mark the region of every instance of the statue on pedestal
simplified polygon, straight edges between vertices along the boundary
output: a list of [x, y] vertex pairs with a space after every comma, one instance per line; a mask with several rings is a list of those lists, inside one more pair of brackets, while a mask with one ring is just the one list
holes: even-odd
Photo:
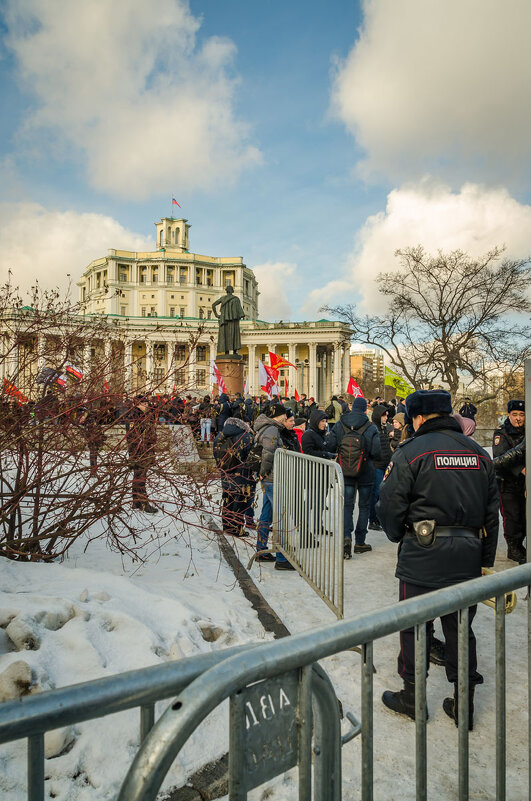
[[[228, 355], [231, 350], [234, 356], [238, 356], [238, 352], [241, 348], [240, 320], [244, 318], [245, 314], [238, 296], [234, 296], [234, 288], [229, 284], [226, 288], [226, 295], [216, 300], [212, 305], [212, 309], [219, 322], [217, 353]], [[217, 308], [220, 305], [220, 312], [218, 315]]]

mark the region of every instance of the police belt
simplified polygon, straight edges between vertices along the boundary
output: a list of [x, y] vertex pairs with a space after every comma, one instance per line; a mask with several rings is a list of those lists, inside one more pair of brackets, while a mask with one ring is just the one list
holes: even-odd
[[429, 547], [434, 544], [438, 538], [458, 537], [463, 538], [477, 539], [481, 538], [482, 530], [477, 528], [457, 526], [436, 526], [431, 530], [430, 535], [425, 541], [424, 546], [422, 539], [418, 537], [411, 524], [407, 526], [406, 535], [416, 540], [424, 547]]

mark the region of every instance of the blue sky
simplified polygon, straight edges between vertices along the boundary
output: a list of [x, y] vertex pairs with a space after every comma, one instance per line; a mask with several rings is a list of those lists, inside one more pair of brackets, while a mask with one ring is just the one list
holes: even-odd
[[0, 272], [11, 269], [23, 288], [38, 278], [44, 285], [62, 283], [67, 272], [77, 279], [86, 264], [110, 247], [139, 248], [154, 240], [153, 222], [169, 212], [174, 193], [191, 225], [191, 250], [210, 255], [240, 255], [257, 273], [262, 293], [262, 319], [318, 317], [321, 303], [358, 302], [369, 312], [380, 307], [373, 277], [395, 266], [394, 249], [422, 242], [430, 250], [461, 248], [479, 253], [504, 242], [512, 255], [525, 256], [529, 253], [531, 182], [531, 69], [525, 44], [531, 25], [531, 5], [519, 0], [504, 8], [494, 0], [476, 0], [435, 3], [424, 0], [368, 0], [364, 2], [245, 2], [241, 0], [163, 0], [154, 8], [142, 0], [117, 5], [106, 0], [75, 3], [68, 0], [2, 0], [1, 8], [0, 85], [3, 113], [0, 119]]

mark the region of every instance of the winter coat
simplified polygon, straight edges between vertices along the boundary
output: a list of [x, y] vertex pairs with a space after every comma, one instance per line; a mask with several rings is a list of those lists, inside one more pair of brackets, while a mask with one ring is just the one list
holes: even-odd
[[[334, 411], [334, 415], [331, 417], [327, 417], [331, 426], [338, 422], [340, 418], [343, 413], [343, 410], [341, 404], [335, 396], [331, 400], [329, 406], [333, 407]], [[327, 409], [329, 408], [327, 405]]]
[[[525, 478], [521, 471], [525, 464], [525, 451], [523, 451], [520, 458], [512, 459], [509, 464], [503, 462], [496, 465], [496, 473], [501, 484], [501, 489], [520, 492], [524, 490], [525, 484]], [[512, 425], [508, 417], [507, 417], [502, 425], [494, 431], [493, 440], [493, 458], [496, 459], [506, 452], [514, 448], [524, 440], [525, 434], [525, 426], [517, 428]]]
[[[434, 588], [443, 587], [480, 576], [482, 566], [491, 567], [495, 559], [499, 520], [499, 500], [494, 468], [486, 451], [462, 433], [458, 423], [451, 416], [428, 419], [410, 439], [402, 443], [395, 452], [380, 487], [376, 513], [389, 540], [400, 543], [396, 576], [403, 581]], [[486, 536], [457, 536], [439, 537], [429, 549], [420, 545], [411, 529], [412, 524], [425, 520], [434, 520], [438, 526], [476, 529], [479, 534], [483, 529]]]
[[[373, 484], [375, 476], [374, 469], [373, 460], [379, 458], [381, 454], [380, 438], [377, 427], [372, 423], [367, 429], [363, 435], [366, 451], [367, 458], [362, 467], [360, 473], [357, 478], [353, 478], [345, 477], [345, 483], [357, 484], [362, 486]], [[340, 420], [332, 428], [325, 440], [327, 449], [332, 453], [337, 453], [342, 439], [345, 433], [342, 423], [344, 423], [347, 427], [359, 429], [369, 421], [367, 415], [356, 410], [352, 410], [341, 416]]]
[[260, 470], [260, 476], [267, 481], [273, 481], [273, 469], [274, 453], [278, 447], [285, 447], [281, 435], [282, 432], [285, 428], [282, 423], [279, 423], [264, 414], [260, 414], [256, 420], [254, 425], [256, 442], [262, 444], [262, 458]]
[[469, 402], [465, 402], [463, 406], [459, 410], [459, 414], [463, 417], [468, 418], [474, 420], [477, 413], [477, 409], [473, 403]]
[[295, 430], [290, 430], [284, 427], [280, 434], [282, 442], [284, 449], [299, 453], [301, 452], [300, 444], [299, 443], [299, 439]]
[[236, 418], [228, 418], [222, 430], [216, 437], [214, 443], [214, 450], [222, 435], [226, 438], [231, 440], [234, 453], [240, 464], [227, 471], [222, 471], [222, 485], [233, 482], [240, 484], [244, 484], [248, 482], [250, 478], [250, 470], [246, 464], [249, 454], [254, 443], [254, 437], [249, 425], [243, 420]]
[[315, 456], [320, 458], [331, 459], [335, 457], [328, 449], [325, 442], [326, 436], [326, 429], [323, 431], [319, 430], [318, 425], [319, 421], [327, 419], [326, 413], [321, 410], [313, 410], [310, 416], [309, 426], [302, 436], [301, 444], [303, 453], [311, 456]]
[[296, 400], [294, 399], [288, 399], [284, 400], [283, 405], [287, 408], [288, 408], [293, 412], [294, 416], [298, 416], [298, 404]]
[[220, 393], [218, 400], [219, 406], [219, 410], [217, 418], [217, 427], [218, 431], [222, 431], [225, 423], [232, 414], [231, 405], [228, 396], [224, 393]]
[[155, 448], [157, 440], [157, 434], [154, 409], [150, 408], [144, 413], [135, 406], [131, 411], [129, 418], [130, 427], [126, 434], [126, 440], [130, 459], [137, 464], [141, 463], [145, 468], [155, 462]]
[[389, 432], [386, 426], [382, 426], [382, 415], [386, 413], [388, 410], [386, 406], [380, 405], [374, 408], [372, 416], [372, 422], [378, 429], [380, 440], [380, 446], [381, 452], [380, 456], [374, 459], [374, 467], [376, 468], [385, 470], [390, 462], [392, 455], [392, 450], [390, 441]]

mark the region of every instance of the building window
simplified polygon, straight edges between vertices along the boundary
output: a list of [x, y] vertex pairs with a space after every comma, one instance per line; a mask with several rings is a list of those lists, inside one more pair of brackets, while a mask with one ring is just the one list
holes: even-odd
[[213, 286], [213, 271], [211, 270], [207, 270], [207, 286]]
[[183, 318], [184, 318], [185, 314], [185, 307], [180, 307], [180, 317]]
[[175, 317], [175, 307], [170, 307], [169, 311], [170, 313], [170, 317]]
[[165, 372], [166, 372], [164, 368], [157, 367], [153, 369], [153, 379], [155, 384], [158, 385], [162, 384], [165, 378]]
[[201, 370], [197, 370], [197, 384], [200, 386], [205, 386], [206, 384], [206, 372], [207, 371], [199, 369]]
[[184, 344], [178, 344], [175, 349], [175, 357], [177, 361], [184, 361], [186, 357], [186, 348]]
[[173, 283], [174, 279], [174, 276], [173, 267], [168, 267], [167, 270], [167, 283]]
[[146, 267], [142, 267], [140, 271], [140, 283], [146, 283], [146, 272], [147, 268]]
[[146, 317], [146, 310], [147, 310], [145, 306], [142, 306], [141, 309], [141, 315], [142, 317]]
[[211, 319], [212, 317], [212, 310], [208, 310], [207, 313], [207, 319]]
[[200, 319], [204, 319], [204, 308], [202, 307], [200, 307], [199, 312], [199, 317]]
[[157, 315], [156, 307], [152, 306], [150, 308], [150, 316], [152, 317], [156, 317]]
[[82, 300], [85, 301], [86, 299], [86, 288], [84, 285], [82, 288]]
[[126, 316], [126, 306], [122, 305], [120, 307], [120, 315], [122, 316]]
[[175, 371], [175, 373], [176, 383], [182, 385], [184, 384], [186, 380], [185, 375], [185, 370], [183, 369], [179, 369]]
[[162, 247], [163, 245], [163, 240], [164, 234], [162, 228], [160, 231], [159, 243], [159, 247]]
[[207, 350], [206, 346], [202, 345], [198, 345], [196, 351], [196, 357], [197, 361], [202, 362], [206, 361], [207, 357]]

